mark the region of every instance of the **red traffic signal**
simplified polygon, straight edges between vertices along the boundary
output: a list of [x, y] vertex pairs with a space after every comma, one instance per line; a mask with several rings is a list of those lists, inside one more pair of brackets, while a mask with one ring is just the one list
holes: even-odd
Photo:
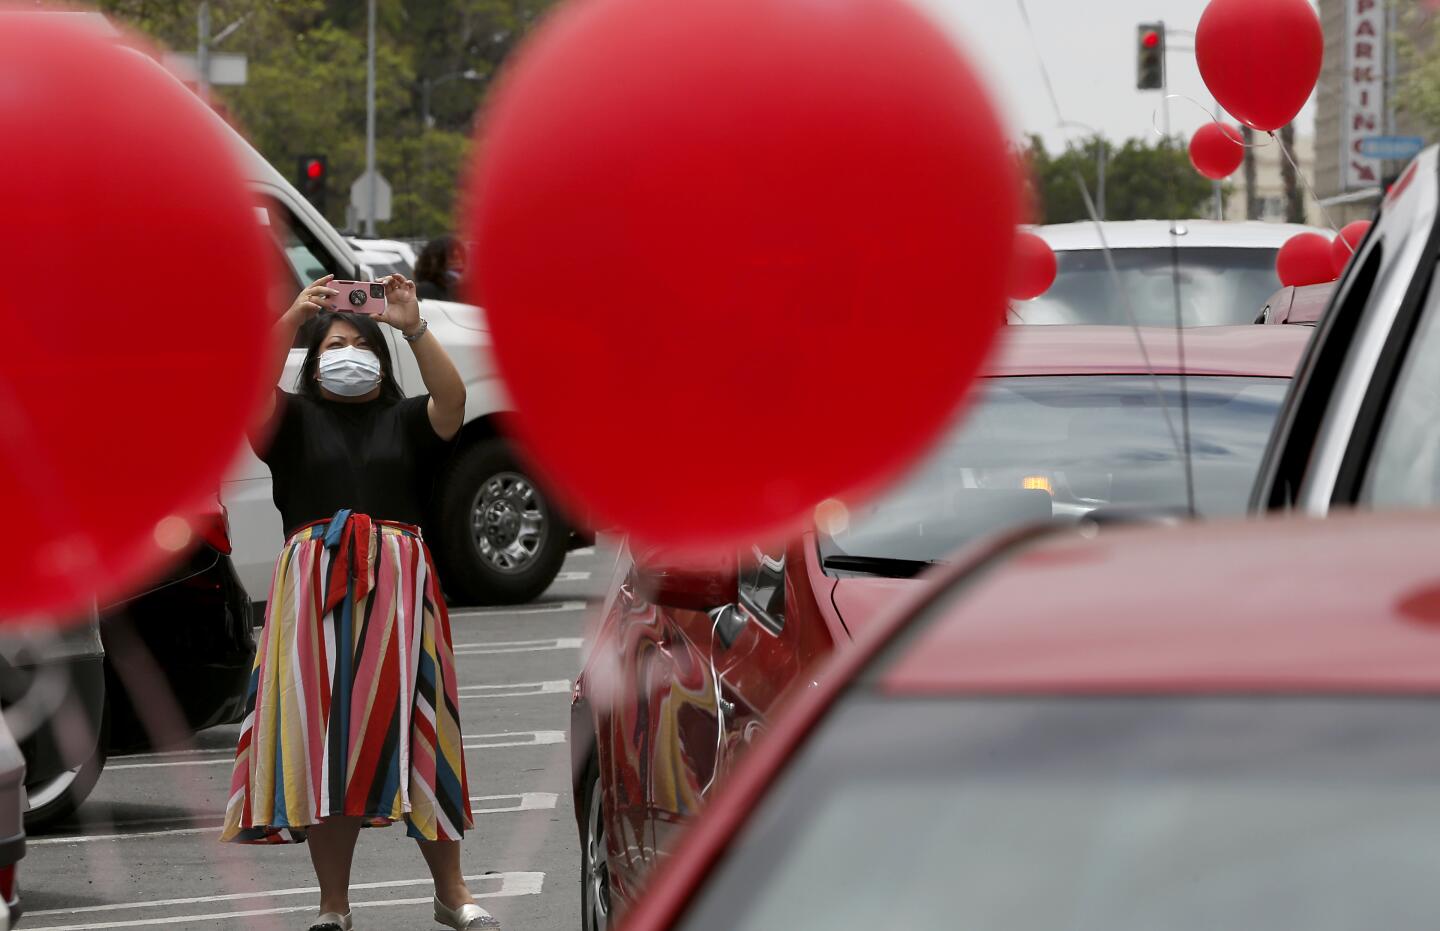
[[1137, 28], [1137, 89], [1144, 90], [1164, 89], [1165, 84], [1165, 38], [1164, 25], [1160, 23], [1141, 23]]
[[325, 204], [327, 169], [327, 160], [325, 155], [301, 155], [298, 160], [296, 184], [303, 196], [323, 212], [325, 209]]

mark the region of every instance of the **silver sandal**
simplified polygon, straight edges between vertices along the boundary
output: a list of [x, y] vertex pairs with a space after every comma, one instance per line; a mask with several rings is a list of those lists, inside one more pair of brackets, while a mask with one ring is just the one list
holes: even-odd
[[323, 913], [309, 926], [308, 931], [353, 931], [351, 912], [343, 914], [333, 913]]
[[451, 909], [445, 905], [436, 897], [434, 901], [434, 917], [437, 922], [459, 931], [501, 931], [500, 921], [483, 908], [473, 903], [463, 905], [456, 909]]

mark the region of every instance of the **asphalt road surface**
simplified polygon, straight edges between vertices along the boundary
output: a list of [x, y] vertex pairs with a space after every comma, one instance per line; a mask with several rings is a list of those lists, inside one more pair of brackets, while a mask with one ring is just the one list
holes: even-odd
[[[190, 751], [113, 757], [75, 822], [32, 840], [19, 870], [25, 911], [22, 928], [43, 931], [144, 927], [187, 929], [304, 929], [315, 913], [318, 897], [307, 849], [301, 845], [254, 847], [218, 843], [238, 725], [203, 731]], [[604, 590], [614, 558], [592, 548], [572, 553], [551, 591], [529, 606], [452, 611], [470, 789], [477, 827], [464, 840], [464, 869], [479, 902], [511, 931], [579, 928], [578, 845], [569, 780], [568, 711], [570, 688], [580, 665], [582, 631]], [[442, 927], [432, 920], [430, 881], [416, 845], [396, 826], [362, 831], [353, 870], [351, 899], [357, 931], [428, 931]]]

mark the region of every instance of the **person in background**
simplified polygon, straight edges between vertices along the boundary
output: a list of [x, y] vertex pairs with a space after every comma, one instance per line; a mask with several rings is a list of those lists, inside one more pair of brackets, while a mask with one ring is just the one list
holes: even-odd
[[[251, 433], [251, 444], [270, 468], [286, 538], [277, 563], [239, 737], [221, 841], [264, 844], [307, 841], [320, 892], [320, 913], [310, 931], [353, 931], [348, 893], [352, 860], [360, 828], [405, 821], [435, 881], [434, 919], [458, 931], [499, 928], [497, 920], [474, 902], [461, 873], [460, 838], [472, 825], [451, 628], [434, 565], [419, 526], [433, 477], [463, 423], [466, 389], [449, 356], [421, 317], [412, 282], [393, 274], [385, 279], [386, 310], [375, 317], [335, 311], [337, 292], [326, 275], [302, 291], [276, 325], [270, 384], [279, 380], [289, 348], [304, 323], [307, 351], [294, 393], [276, 389]], [[413, 354], [428, 394], [406, 398], [397, 383], [382, 324], [395, 329]]]
[[417, 258], [415, 270], [418, 299], [461, 300], [461, 284], [465, 270], [465, 251], [462, 244], [452, 236], [446, 235], [430, 240], [424, 247]]

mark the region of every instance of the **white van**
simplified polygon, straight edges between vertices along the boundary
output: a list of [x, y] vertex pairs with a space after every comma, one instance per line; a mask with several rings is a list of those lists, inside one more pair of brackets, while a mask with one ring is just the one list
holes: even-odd
[[[547, 589], [576, 536], [515, 455], [496, 419], [510, 407], [489, 351], [490, 338], [483, 312], [477, 306], [425, 299], [420, 310], [451, 356], [467, 385], [466, 420], [449, 463], [436, 478], [433, 515], [424, 528], [449, 598], [466, 603], [514, 603], [530, 600]], [[276, 284], [273, 298], [277, 315], [304, 285], [328, 272], [348, 281], [374, 277], [344, 237], [255, 149], [216, 115], [215, 120], [234, 141], [257, 204], [257, 214], [282, 252], [293, 278]], [[272, 501], [269, 469], [247, 450], [231, 471], [221, 491], [229, 515], [234, 565], [256, 604], [267, 600], [274, 561], [283, 542], [281, 519]], [[412, 396], [425, 391], [412, 353], [389, 327], [385, 329], [403, 391]], [[281, 385], [291, 391], [304, 358], [303, 348], [292, 348]]]

